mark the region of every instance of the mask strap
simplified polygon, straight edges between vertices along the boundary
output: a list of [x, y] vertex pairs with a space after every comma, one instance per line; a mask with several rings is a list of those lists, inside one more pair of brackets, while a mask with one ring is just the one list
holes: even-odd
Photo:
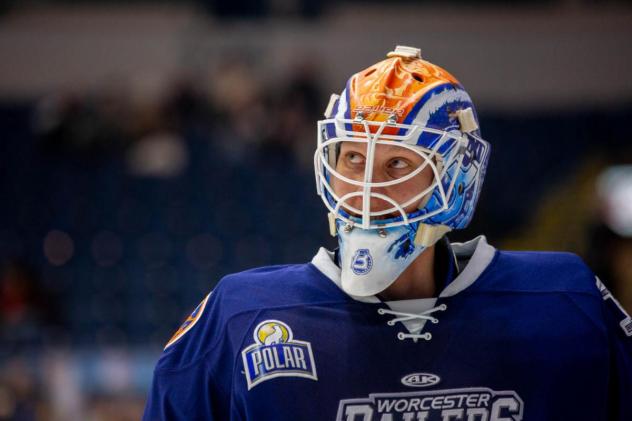
[[417, 246], [429, 247], [433, 245], [444, 235], [452, 229], [445, 225], [432, 225], [420, 223], [415, 236], [414, 243]]

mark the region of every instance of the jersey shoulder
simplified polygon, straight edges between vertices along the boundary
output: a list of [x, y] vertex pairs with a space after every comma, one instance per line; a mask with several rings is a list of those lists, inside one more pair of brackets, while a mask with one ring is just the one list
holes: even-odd
[[484, 283], [483, 288], [487, 289], [532, 292], [551, 292], [588, 294], [599, 298], [600, 294], [595, 282], [595, 275], [579, 256], [572, 253], [560, 252], [512, 251], [503, 251], [499, 250], [492, 265], [490, 265], [487, 276], [488, 282]]
[[221, 279], [213, 290], [209, 293], [186, 319], [168, 342], [158, 363], [157, 370], [177, 370], [204, 359], [212, 351], [222, 347], [214, 354], [230, 355], [233, 346], [238, 347], [251, 322], [261, 310], [280, 307], [287, 308], [328, 303], [342, 302], [347, 299], [335, 286], [310, 264], [262, 267], [228, 275]]
[[238, 311], [257, 310], [272, 307], [315, 304], [323, 302], [330, 302], [345, 301], [349, 298], [339, 290], [334, 284], [312, 265], [308, 264], [275, 266], [262, 267], [228, 275], [221, 280], [216, 289], [224, 295], [225, 300], [224, 304], [227, 308]]

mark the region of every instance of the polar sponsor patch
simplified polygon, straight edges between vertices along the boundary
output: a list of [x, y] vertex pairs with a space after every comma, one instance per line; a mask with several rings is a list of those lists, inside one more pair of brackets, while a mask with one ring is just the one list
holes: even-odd
[[242, 357], [247, 384], [249, 390], [261, 382], [277, 377], [302, 377], [318, 381], [311, 344], [308, 342], [293, 339], [293, 332], [287, 324], [278, 320], [267, 320], [258, 324], [253, 333], [254, 343], [249, 346], [242, 351]]
[[495, 391], [488, 388], [476, 388], [450, 389], [443, 390], [394, 393], [380, 393], [370, 394], [367, 398], [348, 399], [340, 401], [336, 421], [454, 421], [458, 420], [477, 421], [522, 421], [524, 403], [515, 391]]
[[165, 350], [177, 341], [183, 336], [198, 322], [200, 318], [203, 313], [211, 293], [209, 293], [202, 301], [193, 311], [182, 324], [167, 343], [164, 348]]
[[632, 337], [632, 318], [605, 286], [598, 277], [595, 277], [596, 281], [596, 285], [599, 290], [604, 301], [610, 300], [617, 308], [620, 313], [622, 318], [619, 323], [620, 326], [624, 332], [628, 337]]

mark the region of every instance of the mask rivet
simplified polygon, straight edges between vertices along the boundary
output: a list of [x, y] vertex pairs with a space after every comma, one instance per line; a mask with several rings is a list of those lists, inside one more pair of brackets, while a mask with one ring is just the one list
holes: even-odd
[[347, 224], [343, 227], [343, 231], [346, 233], [348, 233], [352, 231], [353, 227], [352, 225], [348, 224]]
[[378, 235], [382, 238], [386, 238], [387, 236], [387, 232], [383, 229], [379, 229], [378, 231]]

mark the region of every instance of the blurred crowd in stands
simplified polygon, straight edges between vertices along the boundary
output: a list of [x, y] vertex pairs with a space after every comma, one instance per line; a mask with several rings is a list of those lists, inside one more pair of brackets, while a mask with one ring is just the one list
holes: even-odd
[[311, 159], [316, 121], [325, 102], [314, 67], [300, 65], [289, 80], [263, 81], [248, 61], [228, 59], [209, 83], [185, 79], [160, 88], [160, 96], [137, 95], [125, 86], [108, 86], [96, 92], [60, 92], [30, 104], [0, 104], [3, 143], [0, 147], [1, 190], [4, 204], [0, 214], [0, 420], [137, 419], [159, 351], [179, 323], [224, 274], [257, 265], [306, 261], [320, 244], [328, 242], [325, 216], [314, 193]]

